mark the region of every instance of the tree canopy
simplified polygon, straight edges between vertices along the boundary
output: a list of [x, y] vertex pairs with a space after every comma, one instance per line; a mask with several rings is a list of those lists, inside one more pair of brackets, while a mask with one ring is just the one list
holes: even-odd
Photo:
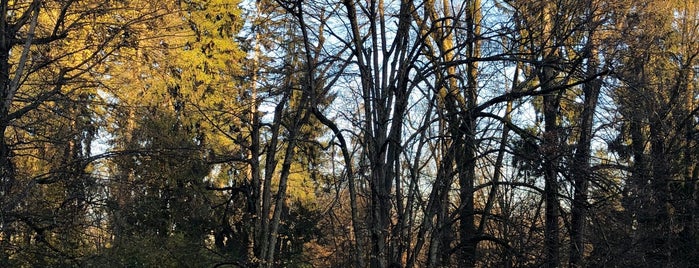
[[699, 4], [695, 1], [568, 0], [548, 1], [495, 0], [393, 1], [262, 0], [252, 1], [202, 0], [156, 1], [58, 0], [0, 0], [0, 267], [653, 267], [692, 267], [699, 259]]

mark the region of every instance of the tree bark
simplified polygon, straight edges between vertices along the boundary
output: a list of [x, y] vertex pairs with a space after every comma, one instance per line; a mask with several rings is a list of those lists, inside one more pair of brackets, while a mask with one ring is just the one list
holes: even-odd
[[[474, 190], [476, 163], [476, 151], [477, 147], [476, 134], [476, 117], [472, 110], [477, 105], [478, 73], [478, 62], [474, 60], [468, 63], [466, 67], [467, 79], [466, 89], [464, 95], [466, 102], [462, 112], [463, 116], [460, 129], [464, 138], [462, 147], [464, 151], [461, 157], [457, 157], [457, 168], [459, 176], [461, 207], [460, 216], [460, 255], [459, 267], [475, 267], [478, 241], [476, 235], [474, 197]], [[480, 45], [478, 39], [480, 35], [480, 0], [472, 0], [468, 2], [468, 13], [466, 17], [466, 28], [467, 40], [471, 40], [467, 47], [467, 52], [469, 59], [478, 58], [480, 55]]]
[[[594, 115], [599, 97], [601, 86], [601, 78], [598, 78], [583, 85], [584, 103], [583, 110], [580, 116], [579, 131], [579, 135], [573, 161], [572, 173], [574, 194], [573, 199], [573, 205], [571, 213], [570, 253], [569, 262], [570, 267], [585, 267], [584, 254], [585, 220], [587, 213], [587, 209], [588, 187], [591, 174], [590, 168], [591, 146], [591, 142], [593, 137], [592, 128], [594, 121]], [[596, 47], [591, 47], [592, 54], [588, 60], [587, 75], [592, 76], [596, 75], [598, 67], [597, 52]], [[590, 34], [589, 39], [595, 38]]]

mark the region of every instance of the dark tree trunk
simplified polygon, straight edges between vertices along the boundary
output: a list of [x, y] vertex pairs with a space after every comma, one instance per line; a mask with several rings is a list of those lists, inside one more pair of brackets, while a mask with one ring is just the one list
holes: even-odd
[[545, 129], [543, 143], [543, 153], [545, 158], [543, 163], [545, 184], [544, 194], [545, 204], [545, 234], [544, 243], [546, 258], [545, 267], [551, 268], [558, 267], [559, 261], [559, 211], [557, 171], [558, 159], [558, 135], [557, 116], [559, 104], [557, 93], [544, 96], [544, 117]]
[[[10, 107], [8, 106], [11, 102], [6, 99], [9, 98], [10, 84], [9, 71], [10, 67], [9, 60], [9, 46], [6, 39], [4, 35], [0, 40], [0, 225], [0, 233], [3, 244], [10, 241], [11, 235], [9, 225], [11, 221], [9, 213], [14, 210], [14, 206], [11, 193], [15, 180], [15, 174], [14, 165], [12, 161], [12, 151], [6, 140], [5, 133], [9, 124], [8, 117]], [[4, 33], [7, 26], [4, 21], [4, 16], [0, 25], [0, 33]], [[8, 4], [4, 2], [4, 7]]]
[[[590, 167], [591, 141], [593, 136], [592, 129], [594, 117], [594, 113], [596, 109], [601, 87], [601, 82], [599, 78], [583, 85], [584, 105], [580, 118], [579, 136], [573, 162], [572, 172], [574, 196], [573, 197], [573, 205], [571, 215], [571, 228], [570, 232], [571, 242], [570, 256], [569, 263], [570, 267], [585, 267], [583, 256], [584, 252], [585, 220], [587, 213], [587, 209], [588, 187], [591, 174]], [[592, 58], [589, 59], [588, 70], [588, 75], [592, 76], [597, 73], [596, 55], [593, 53]]]

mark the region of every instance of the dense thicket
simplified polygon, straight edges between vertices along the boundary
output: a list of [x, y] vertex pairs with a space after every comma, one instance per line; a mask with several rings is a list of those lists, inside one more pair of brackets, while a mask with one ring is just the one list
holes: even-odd
[[699, 79], [699, 4], [691, 0], [656, 1], [558, 0], [554, 1], [484, 0], [445, 1], [205, 0], [160, 1], [54, 0], [0, 0], [0, 253], [1, 267], [560, 267], [690, 267], [699, 260], [699, 146]]

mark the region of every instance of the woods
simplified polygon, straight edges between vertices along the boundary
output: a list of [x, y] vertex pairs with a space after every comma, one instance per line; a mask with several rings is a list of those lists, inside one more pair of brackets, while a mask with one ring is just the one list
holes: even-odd
[[546, 2], [513, 0], [328, 1], [274, 0], [239, 1], [217, 0], [145, 1], [71, 0], [0, 0], [0, 232], [0, 267], [632, 267], [692, 267], [699, 252], [699, 88], [699, 4], [690, 0], [655, 1], [559, 0]]

